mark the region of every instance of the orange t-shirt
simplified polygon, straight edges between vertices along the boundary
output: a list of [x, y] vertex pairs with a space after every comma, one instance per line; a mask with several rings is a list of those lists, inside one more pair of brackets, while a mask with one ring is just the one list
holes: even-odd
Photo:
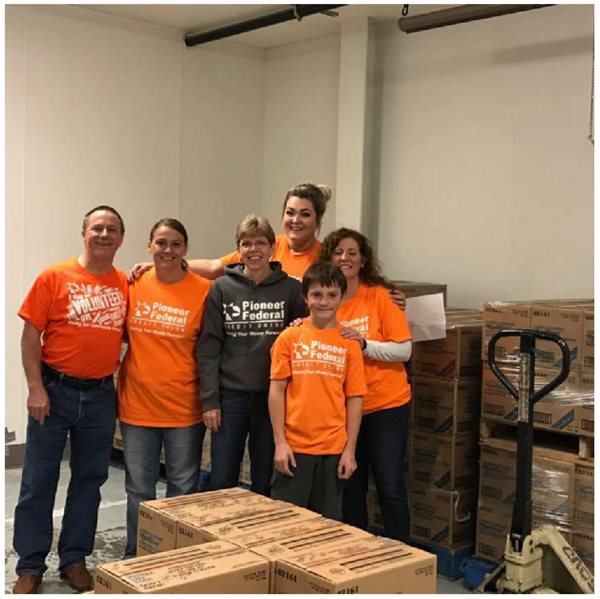
[[[337, 314], [338, 319], [343, 326], [355, 328], [366, 340], [403, 342], [411, 339], [411, 334], [405, 313], [394, 304], [385, 288], [381, 286], [366, 286], [361, 284], [356, 294], [351, 300], [342, 302]], [[411, 393], [404, 364], [400, 362], [387, 362], [374, 360], [364, 357], [365, 369], [368, 391], [363, 400], [363, 413], [367, 414], [376, 411], [400, 406], [410, 401]]]
[[[302, 253], [294, 252], [289, 248], [287, 237], [283, 235], [276, 236], [275, 248], [271, 260], [280, 262], [283, 270], [290, 276], [301, 281], [304, 274], [308, 267], [315, 263], [318, 259], [320, 248], [320, 243], [317, 239], [315, 243], [308, 251]], [[220, 258], [223, 265], [241, 262], [240, 253], [236, 251]]]
[[118, 416], [122, 422], [139, 426], [164, 427], [177, 427], [190, 426], [203, 420], [198, 388], [198, 370], [195, 358], [195, 350], [206, 299], [211, 286], [210, 282], [190, 272], [179, 282], [172, 284], [160, 283], [153, 268], [130, 287], [127, 326], [129, 344], [118, 378]]
[[65, 374], [82, 378], [101, 378], [112, 374], [118, 367], [127, 301], [127, 276], [116, 268], [104, 275], [92, 274], [79, 265], [76, 257], [66, 261], [49, 266], [37, 278], [20, 308], [18, 315], [42, 332], [42, 361]]
[[332, 455], [342, 453], [347, 440], [346, 417], [346, 397], [363, 396], [367, 389], [365, 382], [363, 360], [358, 342], [341, 338], [339, 327], [332, 329], [318, 329], [311, 324], [308, 319], [304, 319], [302, 325], [284, 330], [275, 341], [271, 351], [271, 380], [289, 379], [286, 390], [285, 430], [286, 438], [292, 450], [299, 453], [315, 455]]

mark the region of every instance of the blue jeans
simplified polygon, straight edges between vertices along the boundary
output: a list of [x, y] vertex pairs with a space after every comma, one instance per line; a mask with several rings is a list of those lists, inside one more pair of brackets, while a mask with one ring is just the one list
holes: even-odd
[[25, 573], [42, 574], [47, 570], [45, 559], [51, 548], [53, 537], [53, 522], [52, 515], [60, 472], [60, 465], [67, 438], [70, 438], [70, 478], [58, 546], [60, 572], [84, 560], [93, 551], [100, 500], [100, 488], [108, 477], [116, 415], [116, 394], [112, 379], [95, 389], [83, 391], [66, 386], [44, 376], [43, 381], [50, 400], [50, 414], [42, 425], [30, 416], [28, 420], [25, 455], [19, 499], [15, 511], [13, 546], [19, 558], [16, 568], [18, 576]]
[[218, 432], [211, 433], [211, 468], [210, 489], [215, 490], [239, 485], [239, 474], [245, 448], [246, 437], [249, 435], [248, 445], [250, 461], [251, 479], [251, 491], [268, 496], [270, 495], [270, 483], [273, 471], [274, 442], [268, 407], [268, 391], [260, 392], [236, 392], [222, 391], [220, 396], [221, 426]]
[[408, 434], [410, 410], [410, 402], [399, 407], [377, 411], [363, 416], [357, 443], [356, 455], [357, 469], [346, 485], [343, 497], [343, 518], [344, 522], [363, 529], [368, 528], [367, 498], [369, 467], [372, 471], [387, 536], [405, 542], [409, 540], [410, 526], [410, 515], [404, 475], [405, 457]]
[[124, 456], [126, 467], [127, 521], [127, 541], [125, 557], [136, 556], [137, 545], [138, 511], [140, 502], [156, 499], [156, 484], [159, 476], [161, 448], [164, 446], [167, 485], [166, 496], [171, 497], [193, 493], [198, 490], [201, 458], [205, 427], [203, 423], [182, 427], [146, 427], [120, 423], [122, 433]]

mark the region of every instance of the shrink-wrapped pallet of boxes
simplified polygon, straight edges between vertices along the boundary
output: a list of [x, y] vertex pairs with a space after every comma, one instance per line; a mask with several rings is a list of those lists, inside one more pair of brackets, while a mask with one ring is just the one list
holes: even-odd
[[[593, 523], [593, 513], [588, 512], [589, 505], [584, 498], [579, 500], [580, 514], [576, 520], [578, 500], [577, 495], [577, 473], [582, 467], [585, 471], [584, 484], [593, 478], [593, 466], [587, 467], [575, 453], [534, 445], [533, 454], [532, 485], [532, 513], [533, 525], [553, 524], [568, 542], [573, 544], [573, 532], [581, 529], [581, 520]], [[476, 555], [490, 561], [499, 561], [503, 555], [506, 538], [510, 528], [516, 485], [516, 443], [512, 440], [497, 438], [482, 439]], [[581, 493], [589, 497], [589, 487]]]
[[[481, 435], [481, 462], [476, 554], [491, 561], [499, 561], [503, 555], [504, 545], [510, 524], [516, 472], [516, 424], [518, 420], [517, 403], [492, 372], [487, 364], [488, 342], [498, 330], [527, 329], [555, 334], [565, 340], [569, 348], [570, 370], [568, 378], [557, 388], [535, 403], [533, 411], [533, 429], [534, 453], [532, 497], [534, 526], [550, 522], [565, 536], [589, 567], [593, 568], [593, 504], [594, 440], [594, 403], [593, 370], [594, 360], [593, 299], [552, 299], [506, 302], [490, 302], [484, 306]], [[559, 347], [550, 341], [536, 340], [535, 390], [539, 390], [557, 377], [563, 365]], [[495, 362], [514, 386], [518, 386], [520, 358], [518, 336], [501, 338], [496, 345]]]

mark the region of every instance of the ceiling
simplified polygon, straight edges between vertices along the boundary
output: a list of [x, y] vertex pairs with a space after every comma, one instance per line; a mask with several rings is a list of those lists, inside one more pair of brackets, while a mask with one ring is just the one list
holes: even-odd
[[[290, 4], [117, 4], [78, 4], [79, 8], [100, 12], [147, 23], [176, 29], [184, 33], [194, 33], [205, 31], [290, 8]], [[305, 17], [300, 21], [291, 21], [229, 38], [231, 40], [257, 48], [265, 49], [339, 33], [341, 22], [354, 17], [367, 16], [377, 21], [388, 19], [397, 19], [401, 16], [402, 4], [352, 4], [336, 9], [339, 17], [333, 17], [321, 14]], [[410, 4], [410, 15], [418, 14], [442, 8], [440, 5], [414, 5]]]

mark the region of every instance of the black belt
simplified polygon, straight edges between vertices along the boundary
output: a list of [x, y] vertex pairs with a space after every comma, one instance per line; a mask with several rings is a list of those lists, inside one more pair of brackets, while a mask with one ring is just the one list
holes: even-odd
[[102, 378], [84, 378], [74, 377], [61, 372], [51, 367], [45, 363], [42, 363], [42, 374], [47, 376], [57, 381], [61, 384], [80, 390], [89, 390], [103, 387], [105, 383], [113, 380], [113, 376], [112, 374]]

